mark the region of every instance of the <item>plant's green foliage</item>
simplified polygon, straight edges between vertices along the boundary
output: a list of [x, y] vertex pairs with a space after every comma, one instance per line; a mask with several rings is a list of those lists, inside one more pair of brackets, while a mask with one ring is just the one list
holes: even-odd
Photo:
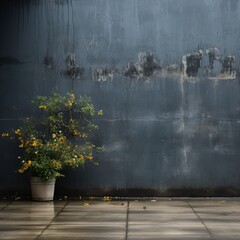
[[[71, 92], [64, 96], [54, 92], [51, 96], [37, 96], [35, 100], [32, 101], [39, 111], [39, 116], [36, 118], [26, 119], [22, 127], [18, 129], [14, 130], [14, 135], [19, 142], [19, 147], [23, 149], [23, 155], [19, 157], [22, 166], [18, 170], [20, 174], [28, 170], [31, 175], [39, 177], [43, 180], [47, 180], [62, 176], [62, 170], [65, 168], [76, 168], [84, 165], [86, 161], [93, 161], [95, 153], [103, 151], [103, 147], [98, 147], [91, 143], [91, 138], [98, 126], [93, 123], [92, 119], [95, 115], [95, 111], [92, 103], [90, 97], [83, 97], [77, 98], [75, 94]], [[102, 116], [102, 109], [96, 115]], [[7, 133], [3, 133], [4, 138], [5, 137], [10, 135]]]

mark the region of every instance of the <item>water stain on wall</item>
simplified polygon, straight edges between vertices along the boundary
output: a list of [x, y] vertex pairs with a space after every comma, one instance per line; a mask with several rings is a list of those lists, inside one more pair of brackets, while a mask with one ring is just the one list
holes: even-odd
[[47, 68], [51, 70], [55, 70], [56, 69], [56, 65], [53, 57], [51, 56], [46, 56], [43, 61], [43, 63], [45, 66]]
[[206, 54], [208, 55], [209, 63], [209, 68], [212, 69], [213, 69], [214, 65], [214, 61], [221, 61], [221, 54], [218, 48], [210, 48], [206, 50]]
[[222, 71], [221, 73], [227, 76], [234, 77], [235, 77], [235, 57], [230, 55], [226, 57], [225, 57], [222, 64]]
[[[113, 80], [114, 75], [118, 74], [127, 78], [142, 79], [148, 81], [155, 76], [159, 78], [168, 77], [176, 77], [182, 79], [188, 79], [193, 81], [199, 77], [205, 77], [212, 80], [231, 79], [236, 79], [235, 56], [230, 55], [223, 57], [219, 49], [215, 47], [213, 48], [209, 48], [205, 50], [199, 50], [186, 54], [182, 58], [181, 64], [175, 63], [163, 67], [158, 59], [156, 59], [153, 53], [147, 52], [140, 52], [138, 55], [138, 60], [135, 62], [129, 62], [126, 67], [120, 70], [112, 66], [97, 67], [92, 72], [92, 79], [98, 82], [104, 82]], [[76, 59], [75, 54], [71, 53], [66, 57], [66, 67], [64, 70], [64, 75], [72, 79], [81, 79], [85, 69], [76, 63]], [[46, 56], [43, 63], [49, 70], [55, 70], [56, 66], [53, 56]], [[4, 64], [13, 64], [22, 63], [18, 60], [10, 57], [0, 58], [0, 66]]]
[[94, 69], [92, 72], [92, 76], [95, 81], [100, 82], [104, 82], [109, 81], [113, 79], [114, 73], [117, 73], [118, 72], [117, 69], [109, 67], [101, 67]]
[[167, 71], [170, 73], [178, 72], [180, 70], [180, 66], [177, 64], [171, 64], [167, 66]]
[[124, 71], [124, 76], [126, 77], [133, 78], [137, 78], [148, 79], [153, 76], [156, 72], [161, 70], [161, 67], [159, 61], [156, 59], [155, 58], [153, 53], [145, 52], [140, 52], [138, 55], [138, 61], [135, 63], [130, 62]]
[[1, 57], [0, 60], [0, 67], [4, 65], [21, 64], [24, 62], [22, 62], [17, 58], [9, 56], [4, 56], [6, 57]]
[[64, 72], [67, 77], [73, 79], [81, 79], [84, 72], [84, 68], [81, 66], [77, 64], [76, 65], [76, 61], [75, 54], [72, 54], [72, 53], [68, 55], [66, 59], [66, 68]]
[[182, 57], [182, 74], [183, 78], [187, 79], [191, 78], [195, 78], [199, 76], [204, 77], [208, 77], [206, 78], [216, 80], [227, 79], [235, 79], [236, 77], [235, 60], [235, 56], [230, 55], [225, 57], [223, 57], [219, 49], [215, 47], [216, 48], [211, 48], [204, 50], [200, 50], [187, 54]]
[[196, 77], [198, 73], [198, 71], [201, 66], [201, 61], [204, 55], [202, 50], [198, 50], [198, 51], [187, 54], [182, 57], [183, 71], [183, 76], [186, 77], [190, 78], [192, 77]]

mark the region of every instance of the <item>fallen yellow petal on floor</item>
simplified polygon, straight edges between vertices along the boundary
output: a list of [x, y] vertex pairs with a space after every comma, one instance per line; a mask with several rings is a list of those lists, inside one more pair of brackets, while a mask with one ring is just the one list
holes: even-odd
[[221, 201], [220, 202], [219, 200], [218, 205], [225, 204], [227, 202], [224, 200]]
[[104, 196], [103, 201], [111, 201], [112, 199], [112, 197], [106, 196]]

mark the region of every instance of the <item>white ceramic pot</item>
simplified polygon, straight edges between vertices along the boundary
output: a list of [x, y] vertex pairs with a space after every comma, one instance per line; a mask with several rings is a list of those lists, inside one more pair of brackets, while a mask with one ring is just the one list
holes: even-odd
[[37, 201], [52, 201], [54, 197], [55, 183], [56, 180], [55, 179], [46, 181], [42, 181], [39, 177], [31, 177], [31, 186], [32, 200]]

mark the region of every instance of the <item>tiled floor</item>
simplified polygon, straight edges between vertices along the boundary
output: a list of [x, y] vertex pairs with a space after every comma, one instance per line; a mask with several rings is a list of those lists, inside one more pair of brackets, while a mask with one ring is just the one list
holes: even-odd
[[110, 240], [126, 239], [137, 240], [203, 240], [207, 239], [226, 240], [240, 240], [240, 199], [182, 199], [178, 200], [158, 199], [156, 200], [134, 201], [66, 201], [44, 202], [16, 201], [10, 202], [4, 201], [0, 201], [0, 239], [42, 239], [49, 240], [54, 239], [59, 240], [63, 239]]

